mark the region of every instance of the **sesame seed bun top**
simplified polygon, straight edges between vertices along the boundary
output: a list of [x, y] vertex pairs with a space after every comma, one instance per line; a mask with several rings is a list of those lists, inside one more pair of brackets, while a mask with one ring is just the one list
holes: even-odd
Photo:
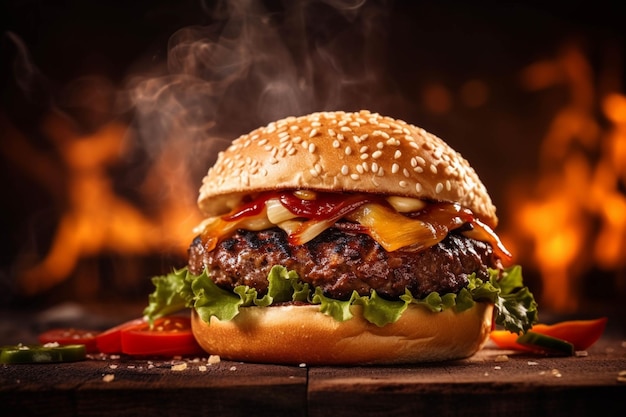
[[200, 209], [209, 216], [219, 215], [227, 212], [236, 206], [244, 195], [263, 191], [285, 189], [305, 189], [321, 191], [376, 193], [419, 198], [424, 200], [456, 202], [470, 209], [484, 222], [494, 228], [497, 224], [496, 210], [484, 186], [473, 169], [465, 159], [442, 140], [420, 128], [402, 121], [363, 110], [359, 112], [324, 112], [282, 119], [257, 129], [234, 140], [229, 148], [219, 154], [216, 162], [203, 180], [198, 201]]

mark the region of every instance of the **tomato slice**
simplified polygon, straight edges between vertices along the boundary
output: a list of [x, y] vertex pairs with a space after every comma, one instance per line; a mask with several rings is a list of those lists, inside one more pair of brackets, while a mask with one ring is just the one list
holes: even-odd
[[121, 349], [123, 353], [131, 355], [152, 356], [157, 356], [196, 355], [205, 353], [196, 341], [191, 329], [191, 320], [187, 317], [171, 316], [169, 317], [163, 317], [155, 320], [151, 327], [149, 323], [145, 322], [140, 325], [126, 328], [121, 331]]
[[[537, 324], [532, 327], [531, 331], [535, 333], [540, 334], [564, 341], [572, 344], [577, 351], [586, 350], [591, 346], [600, 338], [604, 331], [608, 320], [606, 317], [590, 320], [575, 320], [559, 322], [554, 324]], [[493, 330], [490, 335], [491, 340], [500, 348], [527, 351], [537, 351], [531, 346], [527, 345], [523, 345], [518, 342], [519, 335], [505, 330]]]
[[57, 343], [60, 345], [71, 345], [80, 344], [85, 345], [86, 351], [88, 353], [94, 353], [99, 352], [96, 343], [96, 339], [97, 331], [83, 329], [67, 328], [58, 328], [54, 329], [51, 329], [42, 333], [38, 337], [40, 344]]
[[99, 333], [96, 337], [96, 344], [98, 352], [109, 354], [117, 354], [122, 353], [121, 334], [123, 330], [147, 324], [147, 323], [143, 318], [131, 320]]
[[601, 336], [605, 330], [608, 319], [607, 316], [592, 320], [575, 320], [559, 322], [551, 325], [541, 324], [537, 324], [532, 327], [531, 331], [564, 340], [574, 345], [576, 350], [585, 350], [594, 344]]

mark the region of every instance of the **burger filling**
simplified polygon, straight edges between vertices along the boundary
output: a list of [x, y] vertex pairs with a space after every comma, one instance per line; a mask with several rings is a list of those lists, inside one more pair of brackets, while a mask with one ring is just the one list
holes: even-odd
[[367, 320], [379, 326], [396, 321], [410, 304], [421, 305], [435, 312], [450, 308], [460, 311], [471, 308], [477, 300], [495, 303], [496, 323], [516, 333], [528, 330], [536, 319], [536, 304], [532, 295], [523, 285], [520, 267], [505, 268], [512, 258], [493, 231], [469, 210], [455, 203], [427, 202], [418, 199], [367, 194], [320, 193], [309, 191], [264, 192], [241, 202], [230, 213], [208, 219], [198, 227], [198, 236], [190, 246], [188, 267], [153, 279], [156, 288], [145, 311], [151, 320], [182, 308], [193, 307], [204, 321], [209, 322], [212, 316], [224, 321], [234, 318], [242, 307], [297, 303], [320, 304], [320, 311], [342, 321], [352, 317], [350, 305], [360, 305]]
[[495, 256], [489, 244], [452, 232], [440, 242], [426, 249], [418, 251], [402, 248], [389, 253], [367, 234], [345, 231], [335, 227], [329, 228], [312, 240], [302, 245], [293, 245], [289, 243], [286, 232], [276, 227], [258, 232], [241, 230], [220, 242], [213, 250], [207, 252], [200, 237], [195, 239], [189, 251], [189, 270], [195, 274], [201, 274], [205, 268], [212, 281], [219, 286], [231, 290], [240, 285], [253, 287], [261, 294], [267, 294], [269, 272], [273, 265], [281, 265], [296, 272], [303, 282], [322, 289], [324, 294], [335, 299], [347, 300], [355, 290], [360, 295], [369, 295], [373, 289], [380, 295], [389, 299], [397, 299], [408, 290], [416, 297], [423, 297], [432, 292], [447, 293], [456, 293], [468, 284], [468, 276], [473, 273], [484, 280], [489, 278], [488, 268], [501, 269], [500, 260]]

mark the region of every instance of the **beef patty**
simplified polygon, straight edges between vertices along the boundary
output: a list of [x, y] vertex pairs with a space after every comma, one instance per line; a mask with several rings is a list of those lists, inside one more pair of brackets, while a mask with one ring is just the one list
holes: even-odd
[[325, 295], [337, 299], [348, 299], [355, 290], [361, 295], [368, 295], [373, 288], [382, 296], [388, 299], [396, 299], [408, 289], [415, 297], [420, 298], [434, 291], [441, 293], [455, 293], [468, 284], [468, 275], [474, 273], [483, 278], [488, 277], [487, 268], [501, 268], [500, 264], [489, 244], [452, 233], [439, 243], [425, 250], [415, 251], [406, 248], [390, 252], [385, 251], [375, 240], [365, 234], [330, 228], [306, 244], [298, 246], [289, 244], [286, 233], [278, 228], [254, 232], [240, 229], [232, 236], [224, 240], [212, 251], [206, 251], [200, 237], [195, 238], [189, 249], [189, 268], [192, 273], [200, 274], [205, 268], [214, 282], [222, 288], [231, 289], [239, 285], [247, 285], [256, 289], [260, 295], [265, 295], [268, 287], [267, 275], [273, 265], [282, 265], [291, 270], [295, 270], [303, 281], [314, 287], [321, 287]]

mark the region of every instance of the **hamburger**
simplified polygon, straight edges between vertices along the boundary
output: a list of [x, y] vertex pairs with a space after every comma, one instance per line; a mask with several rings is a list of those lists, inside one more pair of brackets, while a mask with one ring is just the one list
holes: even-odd
[[193, 333], [202, 349], [225, 359], [254, 362], [294, 364], [378, 364], [441, 361], [469, 357], [481, 348], [496, 323], [516, 333], [526, 332], [536, 320], [537, 306], [531, 293], [523, 284], [520, 267], [512, 265], [511, 255], [494, 232], [498, 222], [496, 210], [485, 187], [470, 164], [440, 138], [406, 122], [366, 111], [346, 112], [320, 112], [278, 120], [235, 139], [219, 156], [202, 181], [197, 204], [206, 218], [196, 229], [197, 237], [190, 243], [188, 265], [169, 274], [153, 278], [155, 287], [144, 314], [151, 320], [190, 307]]

